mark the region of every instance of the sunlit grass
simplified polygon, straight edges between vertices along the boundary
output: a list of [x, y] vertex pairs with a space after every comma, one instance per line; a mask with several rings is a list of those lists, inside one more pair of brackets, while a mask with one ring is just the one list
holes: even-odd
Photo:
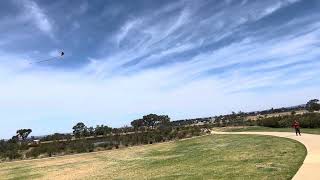
[[6, 163], [0, 164], [0, 179], [34, 179], [38, 178], [51, 179], [160, 179], [267, 179], [290, 179], [296, 172], [301, 165], [306, 154], [305, 146], [295, 141], [288, 139], [268, 136], [248, 135], [211, 135], [181, 141], [134, 147], [124, 149], [101, 152], [67, 156], [48, 159], [44, 159]]

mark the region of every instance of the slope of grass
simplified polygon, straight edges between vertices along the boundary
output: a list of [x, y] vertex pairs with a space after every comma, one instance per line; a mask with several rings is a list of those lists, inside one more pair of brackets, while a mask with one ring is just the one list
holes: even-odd
[[[256, 126], [247, 126], [243, 127], [239, 126], [240, 127], [235, 127], [217, 128], [212, 129], [215, 131], [236, 132], [291, 132], [295, 133], [294, 129], [290, 128], [275, 128]], [[314, 129], [308, 128], [301, 128], [301, 133], [318, 134], [320, 134], [320, 128], [312, 128]]]
[[93, 179], [260, 179], [291, 179], [301, 165], [306, 155], [306, 150], [303, 145], [295, 141], [288, 139], [268, 136], [248, 135], [211, 135], [185, 140], [152, 145], [148, 145], [117, 150], [60, 157], [55, 158], [5, 163], [0, 164], [0, 179]]

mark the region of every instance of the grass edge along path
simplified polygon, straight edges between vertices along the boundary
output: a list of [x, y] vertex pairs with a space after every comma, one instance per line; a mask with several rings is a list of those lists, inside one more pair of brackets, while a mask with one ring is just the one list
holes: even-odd
[[212, 131], [213, 134], [240, 134], [261, 135], [265, 135], [281, 137], [292, 139], [297, 141], [301, 143], [306, 147], [307, 151], [307, 155], [302, 165], [298, 171], [293, 178], [295, 180], [319, 180], [320, 178], [320, 173], [316, 172], [319, 171], [320, 167], [320, 135], [310, 134], [302, 134], [302, 136], [297, 136], [292, 132], [293, 133], [285, 132], [220, 132]]

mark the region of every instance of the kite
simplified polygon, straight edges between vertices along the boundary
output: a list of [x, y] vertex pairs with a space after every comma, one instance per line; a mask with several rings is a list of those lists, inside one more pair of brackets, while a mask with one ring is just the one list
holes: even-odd
[[40, 63], [53, 60], [60, 58], [62, 58], [63, 57], [65, 53], [63, 52], [62, 52], [57, 56], [55, 56], [48, 59], [36, 61], [37, 62], [32, 62], [29, 64]]

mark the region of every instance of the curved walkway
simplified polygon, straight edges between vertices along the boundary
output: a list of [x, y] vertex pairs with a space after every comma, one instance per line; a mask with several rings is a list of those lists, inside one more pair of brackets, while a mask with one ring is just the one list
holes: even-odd
[[293, 178], [295, 180], [320, 180], [320, 135], [308, 134], [302, 134], [302, 136], [297, 136], [293, 133], [287, 132], [212, 132], [212, 134], [251, 134], [264, 135], [268, 135], [282, 137], [293, 139], [298, 141], [305, 145], [305, 146], [307, 150], [307, 155], [303, 163], [303, 164]]

